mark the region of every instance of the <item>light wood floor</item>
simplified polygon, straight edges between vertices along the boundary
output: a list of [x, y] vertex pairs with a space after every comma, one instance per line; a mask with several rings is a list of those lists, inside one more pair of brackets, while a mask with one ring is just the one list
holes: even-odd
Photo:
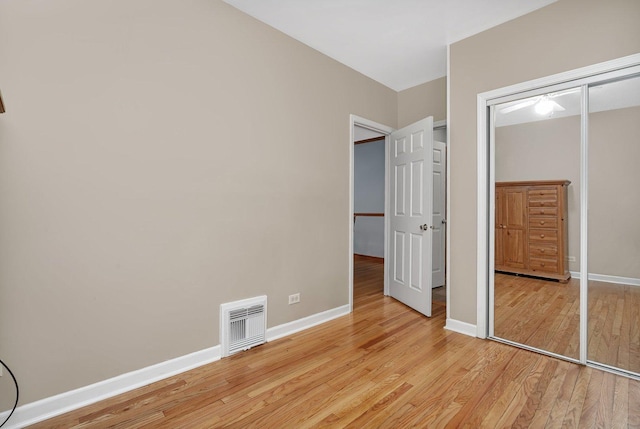
[[522, 350], [492, 341], [476, 339], [443, 329], [445, 318], [445, 305], [434, 303], [434, 317], [428, 319], [382, 294], [382, 265], [358, 260], [355, 271], [355, 308], [352, 314], [157, 383], [87, 407], [34, 426], [40, 428], [95, 427], [134, 428], [309, 428], [313, 427], [394, 428], [417, 427], [424, 428], [587, 427], [640, 428], [640, 382]]
[[528, 277], [496, 273], [495, 278], [495, 336], [577, 359], [579, 358], [579, 281], [572, 279], [566, 284]]
[[[496, 273], [495, 280], [495, 334], [499, 337], [577, 359], [579, 355], [579, 280], [572, 279], [566, 284], [527, 277]], [[640, 373], [640, 287], [590, 281], [588, 303], [588, 360]]]

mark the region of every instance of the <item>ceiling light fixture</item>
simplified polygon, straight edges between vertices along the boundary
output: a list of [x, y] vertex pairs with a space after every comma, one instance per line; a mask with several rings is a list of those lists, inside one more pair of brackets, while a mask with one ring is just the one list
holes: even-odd
[[556, 104], [558, 104], [550, 100], [545, 96], [543, 96], [535, 105], [535, 112], [539, 114], [540, 115], [547, 115], [552, 113]]

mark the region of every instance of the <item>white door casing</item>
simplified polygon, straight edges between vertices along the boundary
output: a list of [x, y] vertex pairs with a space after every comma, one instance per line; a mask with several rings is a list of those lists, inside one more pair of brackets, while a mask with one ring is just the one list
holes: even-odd
[[432, 197], [433, 205], [433, 214], [432, 223], [433, 227], [432, 248], [432, 288], [440, 287], [445, 285], [445, 259], [446, 203], [446, 144], [438, 141], [434, 141], [433, 148], [433, 193]]
[[388, 247], [389, 265], [389, 292], [392, 297], [427, 316], [431, 317], [432, 249], [432, 187], [431, 182], [433, 175], [433, 118], [429, 117], [391, 133], [390, 139], [390, 202]]

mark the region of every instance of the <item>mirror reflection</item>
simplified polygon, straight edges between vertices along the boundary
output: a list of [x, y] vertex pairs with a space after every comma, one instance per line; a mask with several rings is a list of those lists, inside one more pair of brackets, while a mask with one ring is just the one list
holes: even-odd
[[579, 272], [580, 248], [580, 123], [581, 92], [579, 87], [558, 92], [548, 93], [495, 106], [495, 221], [494, 336], [571, 358], [579, 359], [579, 311], [580, 305], [579, 282], [571, 274]]
[[637, 164], [640, 156], [640, 76], [625, 80], [593, 86], [589, 90], [589, 106], [588, 223], [588, 263], [589, 271], [588, 294], [588, 360], [616, 368], [640, 374], [640, 226], [638, 215], [640, 211], [640, 169]]

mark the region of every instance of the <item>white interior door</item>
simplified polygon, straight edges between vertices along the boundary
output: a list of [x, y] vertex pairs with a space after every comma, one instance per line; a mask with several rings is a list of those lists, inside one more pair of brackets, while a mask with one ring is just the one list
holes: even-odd
[[433, 208], [432, 206], [433, 214], [432, 223], [433, 227], [432, 242], [432, 288], [444, 286], [445, 282], [445, 242], [446, 220], [445, 214], [446, 210], [446, 144], [438, 141], [434, 141], [433, 146]]
[[389, 259], [389, 294], [394, 298], [427, 316], [431, 316], [432, 251], [432, 189], [431, 182], [433, 174], [433, 118], [429, 117], [392, 133], [390, 137], [390, 214], [388, 251]]

